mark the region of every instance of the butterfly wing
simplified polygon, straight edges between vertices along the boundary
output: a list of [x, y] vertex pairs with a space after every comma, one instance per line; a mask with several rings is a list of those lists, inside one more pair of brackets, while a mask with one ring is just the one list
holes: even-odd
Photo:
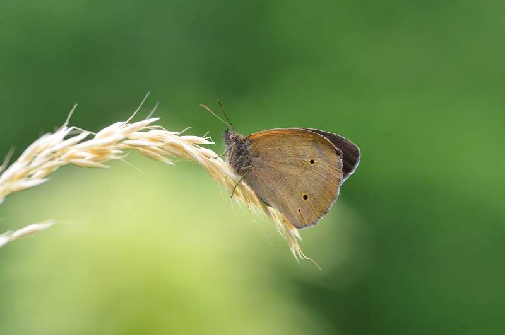
[[323, 136], [334, 144], [337, 148], [341, 150], [343, 154], [342, 158], [343, 162], [343, 182], [356, 170], [360, 160], [360, 151], [359, 147], [352, 142], [345, 138], [337, 134], [332, 133], [310, 128], [303, 128], [313, 132], [314, 132]]
[[302, 228], [314, 225], [328, 212], [333, 203], [338, 198], [339, 189], [343, 179], [341, 153], [331, 142], [321, 135], [306, 129], [273, 129], [252, 134], [247, 137], [249, 152], [251, 159], [251, 170], [244, 175], [244, 179], [263, 201], [280, 211], [296, 228]]

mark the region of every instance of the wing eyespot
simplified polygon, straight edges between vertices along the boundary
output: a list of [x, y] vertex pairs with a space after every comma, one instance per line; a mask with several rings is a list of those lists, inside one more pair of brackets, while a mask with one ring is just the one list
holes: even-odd
[[315, 163], [314, 159], [311, 159], [310, 162], [311, 165]]
[[303, 197], [304, 200], [308, 200], [308, 195], [306, 194], [304, 194]]

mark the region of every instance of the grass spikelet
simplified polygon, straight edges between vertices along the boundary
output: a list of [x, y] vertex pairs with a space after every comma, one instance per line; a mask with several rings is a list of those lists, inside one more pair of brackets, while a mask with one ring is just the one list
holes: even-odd
[[55, 223], [54, 220], [48, 220], [43, 222], [32, 224], [20, 229], [13, 232], [7, 232], [1, 235], [0, 236], [0, 247], [1, 247], [12, 241], [16, 240], [20, 238], [28, 236], [49, 228]]

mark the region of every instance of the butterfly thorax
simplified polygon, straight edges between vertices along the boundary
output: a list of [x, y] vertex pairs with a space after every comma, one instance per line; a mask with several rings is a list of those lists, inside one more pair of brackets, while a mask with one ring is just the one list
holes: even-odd
[[246, 138], [239, 134], [235, 132], [230, 130], [226, 130], [223, 135], [223, 140], [226, 146], [228, 162], [233, 168], [238, 175], [243, 176], [250, 170], [251, 166], [251, 157], [249, 151], [249, 142]]

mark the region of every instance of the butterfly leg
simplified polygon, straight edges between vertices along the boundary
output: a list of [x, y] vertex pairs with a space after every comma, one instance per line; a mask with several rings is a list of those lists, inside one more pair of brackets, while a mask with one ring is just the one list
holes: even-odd
[[233, 198], [235, 191], [238, 185], [241, 183], [245, 176], [242, 176], [239, 180], [234, 186], [232, 192], [230, 196], [230, 199]]
[[213, 158], [215, 158], [215, 159], [219, 158], [223, 158], [227, 153], [228, 150], [225, 150], [224, 152], [219, 155]]
[[229, 150], [229, 148], [227, 148], [224, 152], [219, 155], [215, 157], [213, 157], [214, 159], [221, 158], [223, 158], [226, 154], [227, 156], [227, 154]]
[[234, 186], [232, 192], [230, 196], [230, 199], [234, 197], [233, 196], [237, 187], [242, 181], [251, 170], [251, 166], [247, 166], [245, 169], [244, 167], [245, 173], [242, 174], [240, 179], [238, 181]]

